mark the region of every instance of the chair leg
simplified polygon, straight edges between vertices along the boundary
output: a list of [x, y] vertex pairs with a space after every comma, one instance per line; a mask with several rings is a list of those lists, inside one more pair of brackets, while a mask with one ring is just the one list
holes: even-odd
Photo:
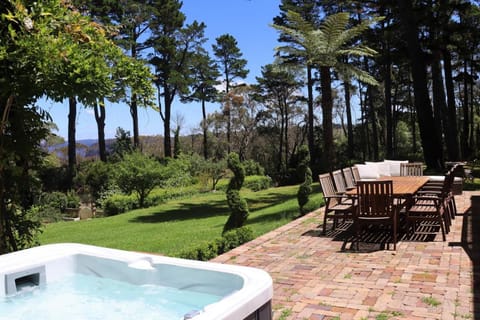
[[396, 221], [394, 221], [392, 226], [393, 238], [394, 251], [396, 251], [397, 237], [397, 226]]
[[441, 214], [439, 214], [439, 218], [438, 220], [441, 228], [443, 241], [446, 241], [446, 227], [444, 223], [444, 220]]
[[326, 231], [327, 217], [327, 213], [326, 209], [324, 213], [323, 230], [323, 235], [326, 235]]

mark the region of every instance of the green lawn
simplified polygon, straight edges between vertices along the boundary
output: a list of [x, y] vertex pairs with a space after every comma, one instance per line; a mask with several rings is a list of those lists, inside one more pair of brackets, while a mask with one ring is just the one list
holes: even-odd
[[[75, 222], [62, 222], [46, 225], [40, 239], [41, 244], [68, 242], [82, 243], [121, 249], [157, 253], [176, 257], [181, 251], [191, 249], [201, 243], [210, 241], [220, 236], [229, 214], [224, 192], [219, 192], [202, 194], [179, 200], [173, 200], [161, 205], [149, 208], [136, 210], [115, 216]], [[288, 223], [298, 212], [298, 206], [296, 196], [298, 186], [287, 186], [255, 192], [247, 190], [242, 190], [242, 194], [247, 200], [251, 211], [246, 224], [254, 231], [255, 237]], [[311, 198], [314, 208], [320, 207], [323, 202], [318, 183], [316, 183]]]

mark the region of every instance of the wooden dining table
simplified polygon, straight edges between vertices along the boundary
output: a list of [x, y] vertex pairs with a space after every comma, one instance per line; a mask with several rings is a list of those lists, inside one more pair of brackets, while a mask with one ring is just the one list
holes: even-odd
[[[390, 180], [393, 182], [393, 196], [396, 198], [400, 198], [411, 197], [421, 188], [428, 182], [429, 178], [426, 176], [383, 176], [375, 180], [383, 181]], [[348, 195], [354, 196], [357, 192], [356, 187], [347, 192]]]
[[[383, 181], [388, 180], [392, 181], [393, 190], [392, 194], [395, 199], [403, 201], [403, 206], [409, 207], [412, 201], [414, 195], [429, 181], [429, 177], [425, 176], [382, 176], [375, 180]], [[356, 187], [346, 192], [348, 196], [355, 197], [357, 192]]]

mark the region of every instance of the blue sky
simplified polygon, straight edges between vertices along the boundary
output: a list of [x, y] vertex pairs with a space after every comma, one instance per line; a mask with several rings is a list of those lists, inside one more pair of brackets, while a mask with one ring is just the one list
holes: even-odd
[[[255, 82], [255, 77], [260, 75], [261, 67], [273, 61], [274, 49], [277, 45], [277, 32], [269, 25], [273, 22], [273, 17], [278, 15], [280, 0], [183, 0], [182, 12], [186, 15], [188, 24], [194, 20], [206, 23], [205, 35], [209, 39], [206, 46], [210, 49], [216, 38], [227, 33], [233, 35], [236, 39], [243, 56], [248, 62], [247, 67], [250, 71], [246, 80], [251, 83]], [[124, 104], [112, 104], [107, 102], [106, 126], [105, 130], [106, 138], [114, 138], [117, 126], [132, 132], [132, 122], [128, 107]], [[176, 119], [178, 114], [184, 118], [184, 126], [181, 131], [183, 135], [193, 133], [198, 128], [201, 118], [201, 108], [198, 103], [186, 104], [176, 102], [172, 109], [172, 120]], [[76, 139], [97, 139], [96, 123], [92, 111], [79, 105], [77, 116], [77, 124]], [[139, 109], [139, 129], [141, 135], [163, 135], [163, 123], [158, 112], [151, 110]], [[50, 113], [59, 130], [57, 134], [66, 138], [67, 134], [68, 108], [67, 104], [60, 104], [42, 100], [39, 104]], [[219, 109], [219, 104], [210, 104], [206, 106], [208, 114]]]

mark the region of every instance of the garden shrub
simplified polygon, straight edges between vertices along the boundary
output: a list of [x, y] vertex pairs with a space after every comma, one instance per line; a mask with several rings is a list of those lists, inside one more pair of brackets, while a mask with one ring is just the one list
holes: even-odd
[[153, 189], [160, 184], [164, 173], [163, 167], [156, 160], [149, 156], [143, 154], [140, 152], [136, 151], [122, 155], [123, 159], [115, 165], [115, 176], [117, 185], [125, 194], [135, 194], [139, 207], [144, 207], [146, 198]]
[[134, 195], [114, 194], [104, 200], [102, 204], [103, 210], [105, 216], [110, 216], [115, 215], [129, 211], [135, 208], [138, 203], [137, 199]]
[[79, 208], [80, 204], [80, 198], [76, 193], [72, 191], [68, 191], [66, 195], [66, 207], [69, 208]]
[[38, 202], [38, 206], [43, 207], [47, 207], [56, 208], [59, 212], [63, 212], [67, 206], [67, 196], [66, 194], [61, 192], [56, 191], [54, 192], [42, 193], [39, 198]]
[[222, 254], [239, 246], [254, 239], [253, 230], [247, 227], [243, 227], [235, 229], [225, 232], [221, 237], [214, 240], [210, 242], [202, 244], [192, 249], [183, 251], [179, 255], [179, 257], [186, 259], [205, 261], [210, 260], [221, 254]]
[[306, 145], [302, 145], [299, 149], [298, 153], [299, 161], [298, 167], [298, 172], [299, 178], [304, 180], [299, 187], [297, 194], [298, 203], [300, 208], [300, 216], [308, 213], [306, 205], [309, 200], [309, 196], [312, 191], [312, 172], [309, 166], [310, 159], [308, 147]]
[[263, 176], [256, 175], [252, 176], [249, 176], [245, 177], [244, 186], [244, 187], [249, 189], [255, 192], [258, 191], [267, 189], [271, 187], [272, 183], [272, 179], [268, 176]]
[[240, 190], [243, 184], [245, 176], [245, 172], [237, 154], [232, 152], [228, 155], [227, 164], [228, 168], [233, 172], [234, 176], [230, 180], [226, 194], [228, 205], [231, 211], [231, 213], [223, 229], [223, 232], [242, 227], [249, 214], [247, 202], [240, 195]]
[[244, 167], [245, 173], [246, 176], [250, 176], [257, 175], [261, 176], [265, 175], [265, 169], [257, 162], [251, 159], [247, 160], [246, 160], [242, 163]]

